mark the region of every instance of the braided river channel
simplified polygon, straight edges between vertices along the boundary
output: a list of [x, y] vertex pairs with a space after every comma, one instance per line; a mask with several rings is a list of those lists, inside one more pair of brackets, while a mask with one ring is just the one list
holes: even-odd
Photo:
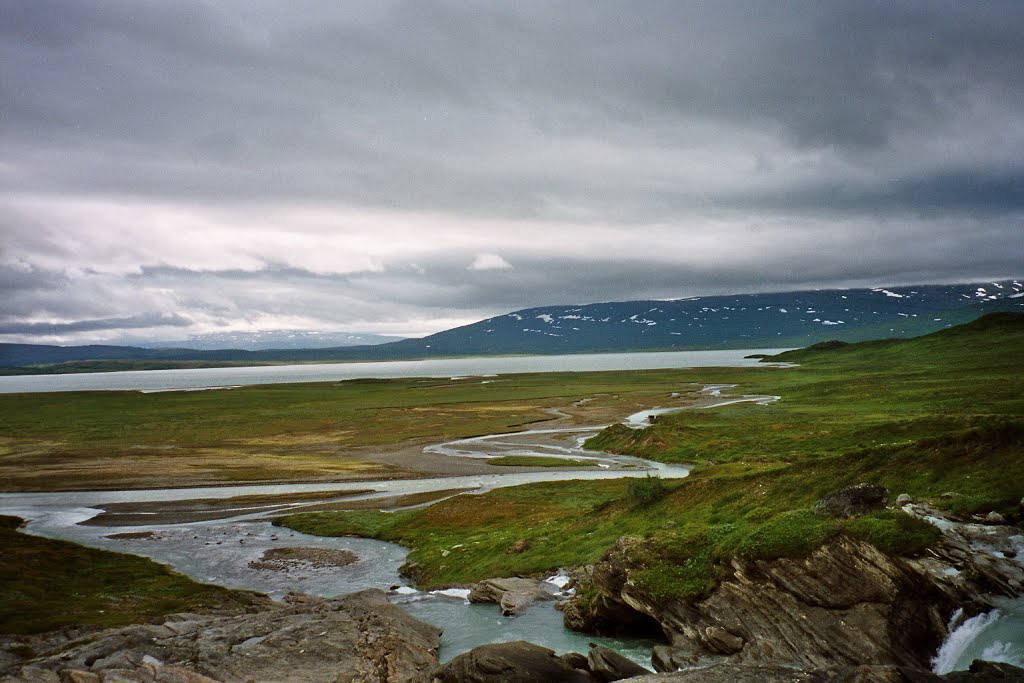
[[[41, 492], [0, 494], [0, 513], [27, 519], [27, 533], [77, 542], [89, 546], [146, 556], [168, 565], [198, 581], [257, 591], [279, 598], [292, 591], [331, 597], [374, 587], [388, 592], [390, 600], [415, 616], [444, 629], [440, 655], [443, 662], [480, 644], [525, 639], [559, 652], [587, 652], [588, 643], [601, 643], [649, 668], [651, 641], [602, 638], [565, 629], [554, 600], [535, 603], [518, 616], [504, 617], [494, 604], [469, 604], [465, 588], [421, 593], [398, 574], [408, 551], [395, 544], [360, 538], [311, 536], [271, 525], [267, 506], [217, 507], [217, 512], [182, 522], [182, 518], [144, 520], [137, 511], [120, 521], [105, 509], [115, 504], [179, 505], [242, 496], [323, 493], [322, 497], [273, 506], [275, 516], [310, 504], [401, 496], [429, 492], [464, 491], [457, 495], [477, 495], [495, 488], [547, 481], [632, 477], [654, 475], [666, 478], [687, 477], [690, 468], [586, 450], [582, 444], [606, 425], [560, 429], [541, 429], [463, 439], [427, 446], [429, 452], [456, 458], [485, 458], [506, 455], [533, 455], [595, 461], [598, 467], [370, 482], [259, 485], [89, 492]], [[90, 390], [172, 391], [227, 387], [251, 384], [371, 377], [474, 375], [514, 372], [751, 365], [754, 361], [742, 358], [751, 351], [654, 354], [609, 354], [567, 357], [551, 366], [552, 357], [545, 357], [537, 367], [520, 358], [444, 361], [436, 368], [423, 361], [406, 363], [393, 374], [371, 367], [385, 364], [347, 364], [339, 371], [337, 366], [272, 367], [28, 377], [0, 377], [0, 392]], [[1019, 637], [999, 631], [1024, 629], [1024, 610], [1018, 600], [980, 621], [972, 620], [957, 629], [937, 665], [946, 670], [962, 669], [988, 646], [1008, 648], [1001, 658], [1014, 661], [1021, 650]], [[306, 565], [284, 571], [261, 568], [259, 562], [266, 550], [298, 547], [348, 550], [359, 559], [343, 567]], [[770, 403], [780, 397], [732, 395], [728, 385], [705, 386], [701, 410], [739, 402]], [[650, 416], [674, 410], [653, 408], [623, 418], [623, 424], [637, 428], [647, 425]], [[546, 586], [554, 598], [565, 596], [567, 576], [561, 571], [547, 579]], [[604, 356], [619, 356], [615, 364]], [[986, 629], [991, 637], [978, 638]], [[101, 514], [108, 521], [95, 523]]]

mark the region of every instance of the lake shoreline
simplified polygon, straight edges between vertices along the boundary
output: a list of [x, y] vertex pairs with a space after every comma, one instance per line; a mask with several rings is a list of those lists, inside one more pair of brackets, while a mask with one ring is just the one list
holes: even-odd
[[747, 356], [754, 354], [775, 354], [785, 349], [736, 349], [730, 350], [543, 355], [539, 356], [494, 356], [402, 361], [372, 361], [353, 363], [328, 363], [126, 371], [87, 373], [0, 376], [0, 393], [44, 393], [78, 391], [192, 391], [233, 388], [243, 386], [343, 381], [357, 379], [440, 378], [480, 378], [484, 381], [493, 376], [540, 373], [646, 370], [706, 367], [773, 367]]

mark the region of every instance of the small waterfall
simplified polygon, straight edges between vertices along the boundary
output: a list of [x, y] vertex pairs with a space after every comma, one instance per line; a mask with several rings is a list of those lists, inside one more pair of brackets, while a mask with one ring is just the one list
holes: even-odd
[[1007, 600], [997, 608], [962, 621], [962, 610], [956, 610], [949, 623], [950, 633], [932, 661], [932, 670], [940, 675], [959, 670], [965, 670], [974, 659], [1008, 663], [1017, 666], [1024, 666], [1024, 598], [1011, 601]]

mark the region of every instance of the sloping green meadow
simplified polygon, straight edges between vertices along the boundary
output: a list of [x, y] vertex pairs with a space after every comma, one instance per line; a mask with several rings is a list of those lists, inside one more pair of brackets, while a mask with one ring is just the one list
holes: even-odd
[[145, 621], [176, 612], [197, 611], [244, 612], [268, 599], [258, 594], [198, 583], [147, 558], [83, 547], [77, 544], [23, 534], [17, 531], [21, 519], [0, 515], [0, 617], [0, 634], [32, 634], [73, 625], [118, 626]]
[[277, 523], [302, 531], [330, 535], [353, 534], [395, 541], [412, 548], [410, 574], [425, 585], [469, 582], [490, 576], [539, 573], [595, 561], [622, 535], [649, 538], [635, 582], [657, 599], [693, 598], [707, 593], [726, 572], [731, 557], [766, 558], [804, 555], [835, 534], [844, 533], [868, 540], [890, 554], [913, 556], [939, 540], [935, 528], [889, 509], [849, 520], [820, 519], [809, 512], [816, 500], [840, 487], [861, 482], [881, 483], [893, 493], [931, 499], [961, 514], [995, 511], [1016, 519], [1024, 484], [1024, 315], [995, 313], [969, 325], [910, 340], [831, 345], [784, 354], [777, 359], [800, 364], [788, 369], [704, 369], [679, 372], [678, 379], [709, 384], [736, 383], [735, 393], [770, 394], [783, 397], [769, 406], [742, 404], [665, 415], [642, 431], [613, 426], [588, 442], [589, 447], [664, 461], [699, 463], [688, 479], [664, 483], [658, 498], [632, 496], [627, 481], [578, 481], [505, 488], [478, 496], [459, 496], [420, 510], [399, 513], [317, 513], [285, 517]]

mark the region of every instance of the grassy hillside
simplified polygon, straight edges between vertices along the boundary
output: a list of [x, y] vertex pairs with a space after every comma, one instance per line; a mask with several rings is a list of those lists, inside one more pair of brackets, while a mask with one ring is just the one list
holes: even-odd
[[0, 634], [32, 634], [72, 625], [92, 625], [108, 627], [143, 622], [176, 612], [193, 611], [243, 611], [266, 599], [258, 594], [197, 583], [146, 558], [88, 548], [72, 543], [26, 535], [17, 531], [21, 519], [0, 515]]
[[[294, 515], [278, 522], [301, 531], [325, 534], [355, 534], [396, 541], [411, 547], [412, 575], [425, 585], [472, 581], [488, 576], [541, 572], [595, 561], [622, 534], [649, 538], [637, 584], [657, 598], [693, 598], [707, 593], [728, 571], [728, 559], [736, 555], [757, 558], [800, 556], [838, 532], [866, 539], [892, 554], [915, 555], [937, 540], [937, 530], [898, 512], [884, 511], [849, 520], [825, 520], [809, 513], [815, 501], [840, 487], [860, 482], [882, 483], [893, 492], [931, 499], [962, 514], [995, 510], [1015, 519], [1024, 489], [1024, 327], [1024, 314], [986, 317], [973, 324], [914, 339], [829, 346], [784, 355], [801, 365], [790, 369], [703, 369], [684, 373], [707, 383], [739, 383], [738, 392], [779, 394], [783, 399], [768, 406], [742, 404], [665, 415], [644, 430], [610, 427], [588, 445], [665, 461], [700, 463], [688, 479], [665, 483], [657, 496], [636, 496], [637, 482], [618, 481], [551, 483], [497, 490], [482, 496], [459, 496], [428, 508], [392, 515], [365, 512]], [[513, 554], [512, 543], [527, 540], [528, 550]]]

